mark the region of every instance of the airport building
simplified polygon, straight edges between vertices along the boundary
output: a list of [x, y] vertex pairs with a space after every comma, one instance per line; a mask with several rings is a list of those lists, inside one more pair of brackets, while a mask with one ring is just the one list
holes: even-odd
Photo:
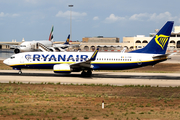
[[82, 43], [80, 45], [80, 49], [83, 51], [92, 51], [98, 47], [100, 51], [118, 50], [118, 51], [122, 48], [122, 44], [120, 43], [120, 39], [116, 37], [108, 37], [99, 36], [95, 37], [86, 37], [82, 38]]

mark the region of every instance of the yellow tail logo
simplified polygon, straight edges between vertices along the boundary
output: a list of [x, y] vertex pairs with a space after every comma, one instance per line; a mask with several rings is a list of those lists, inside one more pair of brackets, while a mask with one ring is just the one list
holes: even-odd
[[162, 35], [157, 36], [159, 35], [156, 35], [155, 40], [158, 45], [161, 46], [162, 49], [164, 49], [164, 47], [169, 38], [169, 36], [164, 35], [160, 34]]
[[69, 39], [65, 40], [68, 42], [69, 42]]

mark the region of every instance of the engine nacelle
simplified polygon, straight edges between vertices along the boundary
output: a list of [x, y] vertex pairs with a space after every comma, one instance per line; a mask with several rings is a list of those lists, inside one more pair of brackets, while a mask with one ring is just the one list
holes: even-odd
[[69, 64], [57, 64], [59, 65], [54, 65], [53, 67], [54, 73], [71, 73], [71, 70]]
[[16, 49], [18, 48], [14, 49], [14, 52], [15, 54], [20, 53], [20, 49]]

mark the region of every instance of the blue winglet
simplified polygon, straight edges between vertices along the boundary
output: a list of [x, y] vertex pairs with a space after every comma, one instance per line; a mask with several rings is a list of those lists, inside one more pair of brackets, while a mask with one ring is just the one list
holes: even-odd
[[94, 61], [96, 58], [97, 54], [99, 50], [99, 48], [97, 48], [95, 52], [93, 54], [90, 59], [90, 61]]

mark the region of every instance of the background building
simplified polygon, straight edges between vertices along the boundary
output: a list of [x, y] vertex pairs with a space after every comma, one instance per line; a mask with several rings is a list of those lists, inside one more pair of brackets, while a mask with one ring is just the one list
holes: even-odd
[[119, 41], [120, 39], [116, 37], [108, 37], [99, 36], [95, 37], [88, 37], [82, 38], [82, 42], [85, 43], [119, 43]]
[[109, 50], [114, 51], [119, 50], [121, 49], [121, 45], [120, 44], [122, 43], [119, 43], [120, 39], [116, 37], [108, 37], [98, 36], [96, 37], [86, 37], [82, 38], [82, 43], [80, 45], [80, 49], [83, 51], [92, 51], [98, 47], [99, 47], [100, 51], [111, 51]]

